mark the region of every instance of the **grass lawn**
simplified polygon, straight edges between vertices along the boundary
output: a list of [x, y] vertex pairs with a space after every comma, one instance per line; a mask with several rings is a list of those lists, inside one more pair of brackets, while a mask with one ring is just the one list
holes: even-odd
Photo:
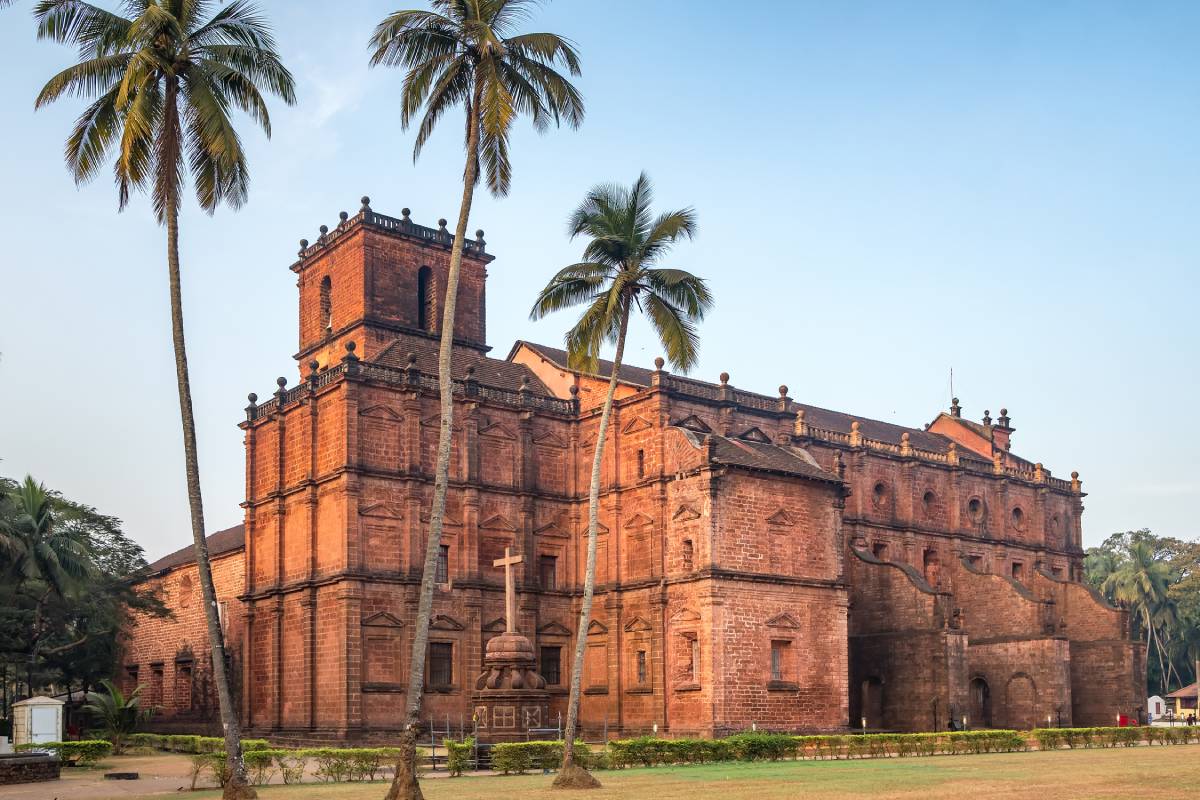
[[[599, 791], [566, 793], [550, 790], [550, 778], [540, 775], [427, 779], [422, 786], [428, 800], [499, 800], [507, 797], [534, 800], [569, 797], [629, 800], [693, 800], [707, 798], [762, 800], [803, 797], [836, 800], [881, 800], [885, 798], [919, 798], [923, 800], [1090, 800], [1101, 798], [1183, 798], [1190, 794], [1178, 780], [1163, 779], [1188, 773], [1184, 765], [1200, 758], [1200, 745], [1128, 748], [847, 761], [755, 763], [625, 770], [597, 773], [604, 785]], [[266, 787], [258, 789], [263, 800], [316, 800], [327, 797], [342, 800], [382, 799], [386, 784], [310, 784], [294, 787]], [[216, 798], [217, 791], [185, 795], [190, 798]]]

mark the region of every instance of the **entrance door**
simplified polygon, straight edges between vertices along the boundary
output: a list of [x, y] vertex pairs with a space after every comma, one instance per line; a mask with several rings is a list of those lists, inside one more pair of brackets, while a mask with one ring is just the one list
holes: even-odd
[[31, 720], [30, 741], [35, 744], [39, 744], [61, 740], [58, 722], [58, 708], [49, 706], [33, 706], [31, 710]]
[[866, 727], [870, 729], [878, 729], [883, 727], [883, 696], [881, 679], [873, 676], [863, 681], [861, 685], [861, 700], [862, 714], [866, 722]]
[[971, 710], [968, 722], [969, 726], [975, 728], [986, 728], [992, 726], [992, 713], [990, 693], [990, 689], [986, 681], [982, 678], [975, 678], [970, 683]]

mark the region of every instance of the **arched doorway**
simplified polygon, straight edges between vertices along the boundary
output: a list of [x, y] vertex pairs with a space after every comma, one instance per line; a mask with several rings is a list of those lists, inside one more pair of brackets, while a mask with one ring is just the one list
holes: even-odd
[[975, 677], [970, 684], [970, 709], [968, 723], [971, 728], [986, 728], [992, 726], [992, 712], [990, 688], [985, 679], [981, 677]]
[[883, 727], [883, 709], [882, 680], [876, 676], [872, 676], [863, 680], [861, 686], [861, 701], [862, 715], [866, 722], [866, 727], [870, 729], [879, 729]]
[[1027, 730], [1036, 727], [1038, 722], [1037, 705], [1037, 693], [1036, 688], [1030, 676], [1024, 673], [1017, 673], [1009, 680], [1006, 691], [1005, 706], [1006, 726], [1020, 730]]

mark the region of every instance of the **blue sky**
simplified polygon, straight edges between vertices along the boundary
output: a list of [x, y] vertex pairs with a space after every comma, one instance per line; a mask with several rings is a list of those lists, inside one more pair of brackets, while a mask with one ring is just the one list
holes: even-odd
[[[524, 125], [512, 141], [515, 175], [509, 198], [477, 197], [471, 228], [482, 227], [497, 258], [490, 272], [489, 339], [500, 357], [517, 337], [558, 343], [569, 318], [530, 323], [525, 316], [536, 289], [580, 251], [564, 236], [565, 216], [590, 185], [652, 174], [660, 207], [695, 206], [700, 237], [676, 250], [676, 263], [710, 279], [719, 304], [704, 326], [700, 378], [728, 371], [734, 385], [769, 393], [785, 382], [797, 400], [918, 427], [948, 405], [950, 368], [967, 417], [1008, 407], [1015, 427], [1014, 450], [1064, 476], [1079, 469], [1086, 489], [1085, 544], [1132, 527], [1194, 539], [1200, 471], [1193, 431], [1200, 388], [1197, 255], [1200, 250], [1200, 5], [1192, 3], [1016, 2], [709, 3], [696, 0], [557, 0], [539, 10], [529, 28], [555, 31], [576, 40], [584, 60], [585, 126], [540, 137]], [[7, 234], [0, 260], [0, 474], [28, 473], [121, 519], [153, 558], [189, 541], [166, 301], [165, 240], [142, 198], [120, 215], [108, 174], [77, 190], [60, 162], [62, 143], [82, 104], [73, 100], [34, 114], [32, 101], [43, 82], [72, 59], [69, 49], [35, 41], [28, 0], [0, 12], [1, 218]], [[416, 165], [398, 113], [399, 72], [367, 69], [365, 43], [374, 23], [401, 4], [374, 1], [331, 4], [305, 1], [265, 4], [299, 87], [300, 105], [274, 108], [271, 142], [242, 122], [254, 180], [248, 207], [208, 217], [190, 205], [181, 220], [186, 313], [209, 529], [240, 522], [244, 460], [238, 423], [249, 390], [268, 395], [278, 374], [295, 381], [296, 299], [291, 263], [298, 243], [370, 194], [375, 210], [396, 215], [406, 205], [424, 225], [457, 213], [461, 123], [450, 118]], [[660, 350], [639, 326], [629, 349], [629, 359], [648, 365]]]

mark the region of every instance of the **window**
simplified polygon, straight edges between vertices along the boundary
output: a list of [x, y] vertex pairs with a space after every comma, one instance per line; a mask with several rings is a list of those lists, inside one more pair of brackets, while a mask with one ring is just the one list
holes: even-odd
[[923, 510], [926, 517], [928, 517], [932, 515], [936, 507], [936, 496], [932, 490], [925, 492], [922, 499]]
[[772, 681], [781, 682], [786, 680], [786, 671], [787, 653], [791, 642], [784, 640], [773, 640], [771, 643], [771, 659], [770, 664]]
[[126, 667], [127, 689], [126, 694], [139, 687], [139, 667], [136, 665], [130, 665]]
[[453, 682], [453, 643], [434, 642], [429, 645], [429, 685], [433, 687], [450, 687]]
[[419, 269], [418, 274], [417, 301], [417, 322], [420, 329], [432, 333], [434, 329], [434, 319], [436, 315], [436, 303], [432, 272], [430, 267], [426, 266]]
[[184, 575], [179, 583], [178, 594], [178, 604], [180, 608], [186, 608], [190, 606], [194, 595], [194, 585], [190, 575]]
[[648, 678], [647, 661], [647, 654], [645, 650], [638, 650], [636, 653], [636, 679], [638, 684], [645, 684]]
[[886, 505], [888, 500], [888, 488], [886, 484], [882, 482], [877, 482], [873, 489], [873, 502], [876, 507], [882, 507]]
[[932, 587], [937, 588], [939, 583], [940, 563], [939, 557], [937, 551], [933, 549], [925, 549], [923, 556], [923, 575], [927, 583]]
[[448, 571], [449, 563], [449, 545], [441, 545], [439, 549], [435, 579], [438, 584], [447, 584], [449, 581]]
[[700, 667], [700, 647], [698, 637], [693, 637], [691, 640], [690, 657], [691, 655], [690, 671], [693, 678], [699, 675]]
[[645, 455], [644, 450], [639, 449], [637, 452], [637, 475], [639, 478], [644, 477], [645, 471]]
[[968, 503], [968, 514], [972, 522], [979, 523], [983, 521], [984, 515], [984, 506], [982, 500], [978, 498], [971, 498]]
[[1062, 567], [1057, 567], [1052, 567], [1052, 575], [1057, 578], [1061, 578], [1063, 575], [1063, 571]]
[[1021, 562], [1013, 561], [1011, 567], [1011, 575], [1014, 580], [1022, 580], [1023, 576], [1023, 563]]
[[326, 330], [332, 330], [331, 277], [325, 276], [322, 280], [320, 286], [320, 303], [319, 318], [321, 326]]
[[538, 572], [540, 585], [543, 590], [556, 590], [557, 556], [541, 555], [538, 560]]
[[694, 548], [692, 540], [688, 539], [682, 542], [682, 556], [683, 568], [686, 572], [694, 570]]
[[160, 663], [151, 665], [151, 682], [149, 694], [150, 706], [155, 707], [161, 706], [163, 699], [164, 677], [164, 665]]
[[1023, 510], [1019, 507], [1014, 507], [1011, 512], [1011, 516], [1012, 526], [1016, 529], [1020, 530], [1023, 528], [1024, 516]]
[[884, 542], [878, 542], [878, 541], [873, 544], [872, 550], [873, 554], [877, 559], [886, 560], [887, 556], [887, 544]]
[[977, 568], [981, 567], [982, 563], [981, 556], [977, 555], [968, 555], [967, 560], [970, 565]]
[[561, 684], [561, 647], [540, 647], [541, 674], [548, 685], [556, 686]]

